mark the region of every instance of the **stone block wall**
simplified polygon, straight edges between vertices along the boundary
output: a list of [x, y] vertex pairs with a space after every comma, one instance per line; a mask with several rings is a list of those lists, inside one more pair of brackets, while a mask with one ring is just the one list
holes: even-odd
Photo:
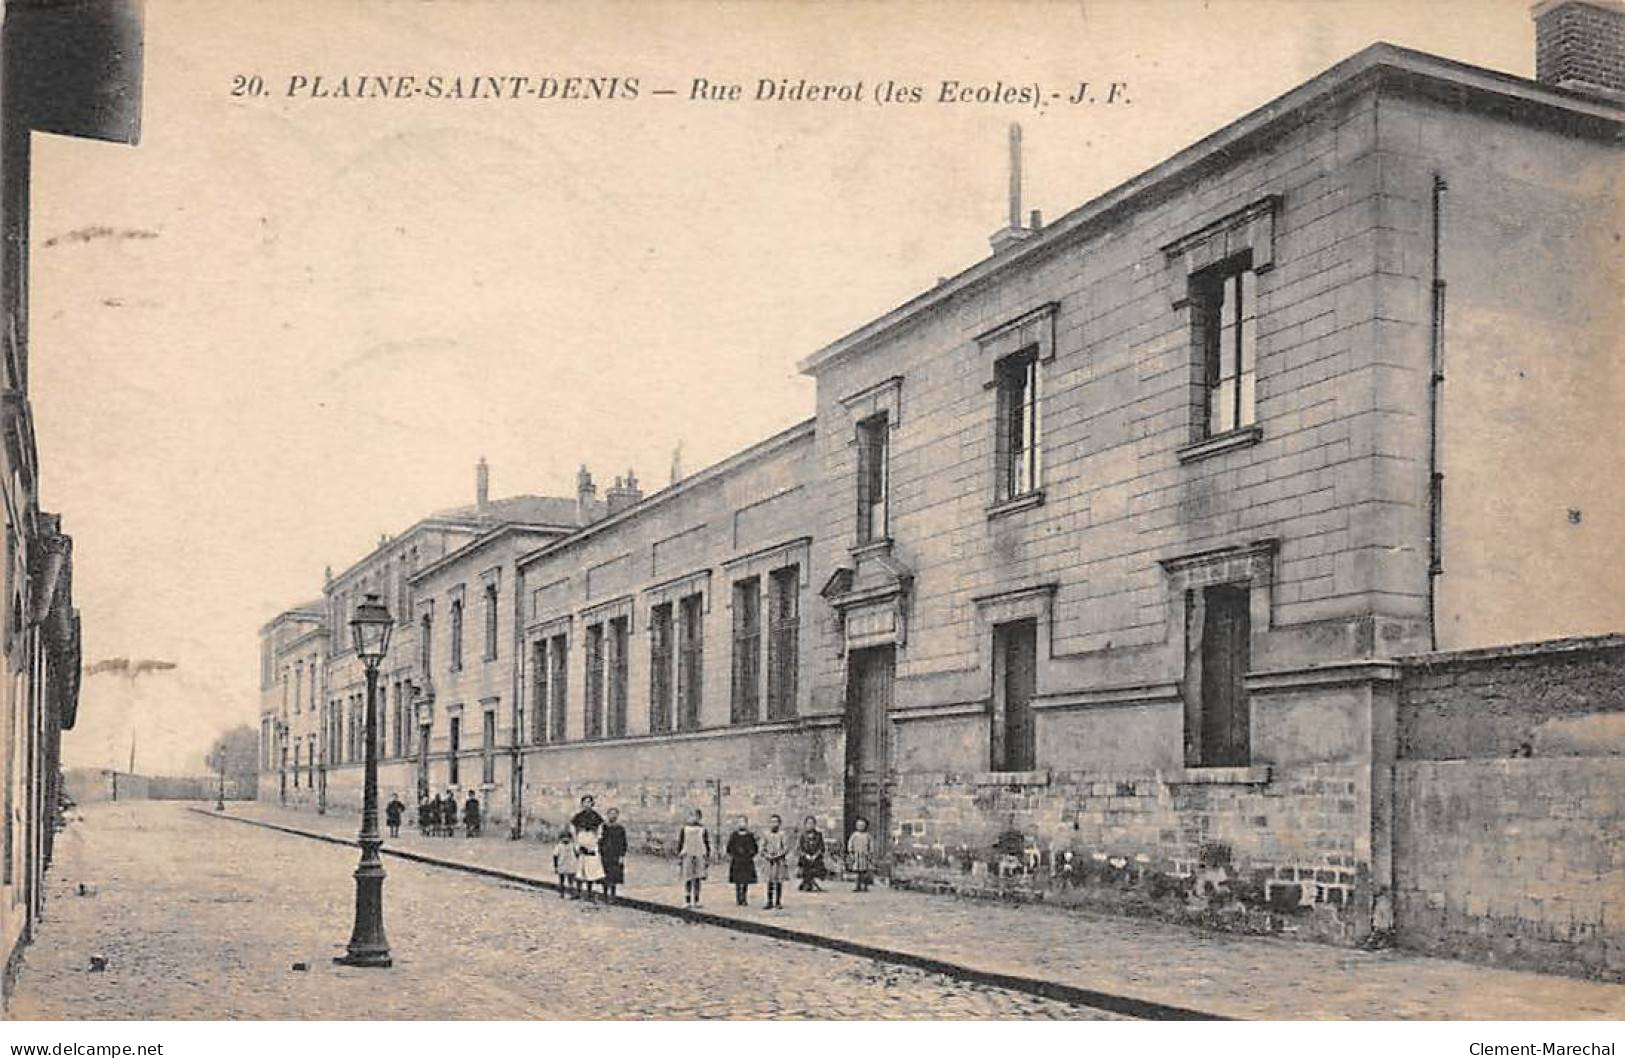
[[1284, 933], [1348, 943], [1365, 937], [1371, 902], [1367, 770], [1354, 764], [1315, 764], [1283, 769], [1236, 769], [1236, 774], [1130, 771], [1118, 773], [1054, 771], [1029, 775], [920, 773], [899, 776], [891, 806], [896, 881], [914, 886], [1054, 901], [1260, 932]]
[[1427, 761], [1401, 761], [1396, 774], [1396, 921], [1401, 945], [1430, 953], [1525, 968], [1625, 981], [1625, 757]]

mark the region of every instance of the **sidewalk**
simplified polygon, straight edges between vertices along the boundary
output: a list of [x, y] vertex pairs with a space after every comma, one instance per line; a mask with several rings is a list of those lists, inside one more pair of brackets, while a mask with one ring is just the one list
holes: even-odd
[[[1625, 1019], [1625, 986], [1491, 968], [1391, 951], [1370, 953], [1290, 940], [1198, 932], [1179, 927], [1036, 905], [1006, 905], [878, 887], [861, 896], [837, 882], [820, 894], [803, 894], [788, 886], [784, 911], [765, 911], [762, 886], [752, 887], [752, 908], [736, 908], [724, 866], [714, 866], [705, 893], [705, 911], [971, 968], [981, 972], [1051, 980], [1080, 989], [1241, 1019], [1413, 1019], [1472, 1020]], [[385, 852], [396, 849], [552, 881], [549, 845], [533, 840], [513, 842], [504, 836], [425, 838], [404, 828], [400, 839], [386, 839]], [[683, 894], [673, 861], [635, 854], [628, 858], [626, 896], [680, 908]], [[234, 802], [225, 814], [353, 841], [358, 819]]]

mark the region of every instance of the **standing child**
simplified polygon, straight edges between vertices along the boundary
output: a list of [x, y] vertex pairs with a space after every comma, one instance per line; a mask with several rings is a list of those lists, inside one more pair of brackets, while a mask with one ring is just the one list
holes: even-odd
[[602, 828], [599, 850], [603, 868], [606, 901], [613, 902], [619, 886], [625, 882], [625, 858], [628, 848], [628, 840], [625, 828], [619, 821], [619, 808], [611, 807], [606, 811], [607, 818]]
[[869, 833], [867, 820], [860, 816], [855, 821], [855, 828], [848, 840], [847, 847], [848, 866], [856, 875], [855, 892], [868, 892], [871, 883], [873, 866], [873, 850], [872, 837]]
[[405, 806], [398, 793], [394, 793], [385, 808], [386, 821], [391, 837], [398, 837], [403, 815], [405, 810]]
[[679, 868], [685, 891], [685, 907], [700, 907], [701, 884], [707, 874], [707, 865], [711, 851], [709, 835], [702, 823], [702, 815], [699, 809], [691, 809], [688, 815], [688, 821], [681, 830], [678, 845]]
[[825, 839], [818, 827], [816, 817], [808, 816], [805, 820], [798, 841], [798, 864], [801, 881], [800, 890], [808, 892], [822, 892], [821, 887], [817, 883], [824, 873]]
[[783, 882], [788, 878], [787, 860], [789, 849], [788, 836], [783, 832], [781, 816], [771, 815], [769, 822], [769, 829], [761, 838], [761, 851], [764, 861], [764, 877], [767, 893], [766, 909], [782, 909]]
[[741, 816], [736, 819], [736, 827], [728, 839], [725, 850], [730, 860], [729, 876], [736, 889], [736, 905], [743, 907], [748, 906], [748, 887], [758, 881], [755, 860], [760, 850], [758, 840], [748, 828], [746, 818]]
[[562, 830], [553, 849], [553, 864], [555, 873], [558, 879], [558, 886], [561, 899], [568, 895], [576, 899], [576, 863], [573, 838], [569, 830]]

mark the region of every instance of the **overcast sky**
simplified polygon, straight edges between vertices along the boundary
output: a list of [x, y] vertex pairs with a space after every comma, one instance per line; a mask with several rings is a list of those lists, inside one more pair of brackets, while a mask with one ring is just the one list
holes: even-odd
[[[603, 487], [630, 465], [650, 488], [663, 483], [677, 442], [691, 472], [812, 413], [812, 384], [794, 371], [796, 360], [988, 253], [987, 236], [1005, 220], [1007, 123], [1024, 123], [1027, 205], [1055, 218], [1378, 39], [1525, 76], [1533, 74], [1533, 27], [1523, 0], [1253, 2], [1164, 0], [980, 6], [567, 6], [536, 3], [148, 0], [142, 144], [135, 148], [38, 136], [35, 142], [31, 378], [46, 508], [62, 512], [76, 543], [75, 588], [88, 662], [119, 656], [175, 661], [164, 695], [136, 694], [124, 677], [93, 677], [66, 752], [70, 764], [124, 761], [130, 727], [167, 712], [143, 770], [183, 770], [225, 726], [257, 722], [257, 628], [283, 608], [320, 594], [324, 565], [341, 569], [430, 510], [472, 501], [476, 457], [491, 461], [493, 493], [572, 493], [575, 466], [586, 461]], [[320, 75], [331, 91], [343, 75], [637, 77], [639, 99], [612, 101], [288, 98], [290, 79]], [[1129, 106], [938, 104], [943, 79], [1073, 92], [1079, 80], [1126, 82]], [[866, 83], [864, 104], [689, 101], [695, 77], [754, 90], [759, 77]], [[921, 86], [926, 102], [878, 108], [866, 100], [887, 79]], [[236, 75], [263, 77], [266, 96], [233, 98]]]

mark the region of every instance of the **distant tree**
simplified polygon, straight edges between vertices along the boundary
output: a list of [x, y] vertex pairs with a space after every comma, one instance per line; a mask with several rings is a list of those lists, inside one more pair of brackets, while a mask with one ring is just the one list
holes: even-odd
[[259, 735], [252, 727], [241, 725], [226, 732], [217, 739], [204, 760], [210, 774], [218, 774], [223, 770], [227, 779], [234, 782], [238, 790], [247, 793], [252, 791], [257, 777], [259, 750]]

